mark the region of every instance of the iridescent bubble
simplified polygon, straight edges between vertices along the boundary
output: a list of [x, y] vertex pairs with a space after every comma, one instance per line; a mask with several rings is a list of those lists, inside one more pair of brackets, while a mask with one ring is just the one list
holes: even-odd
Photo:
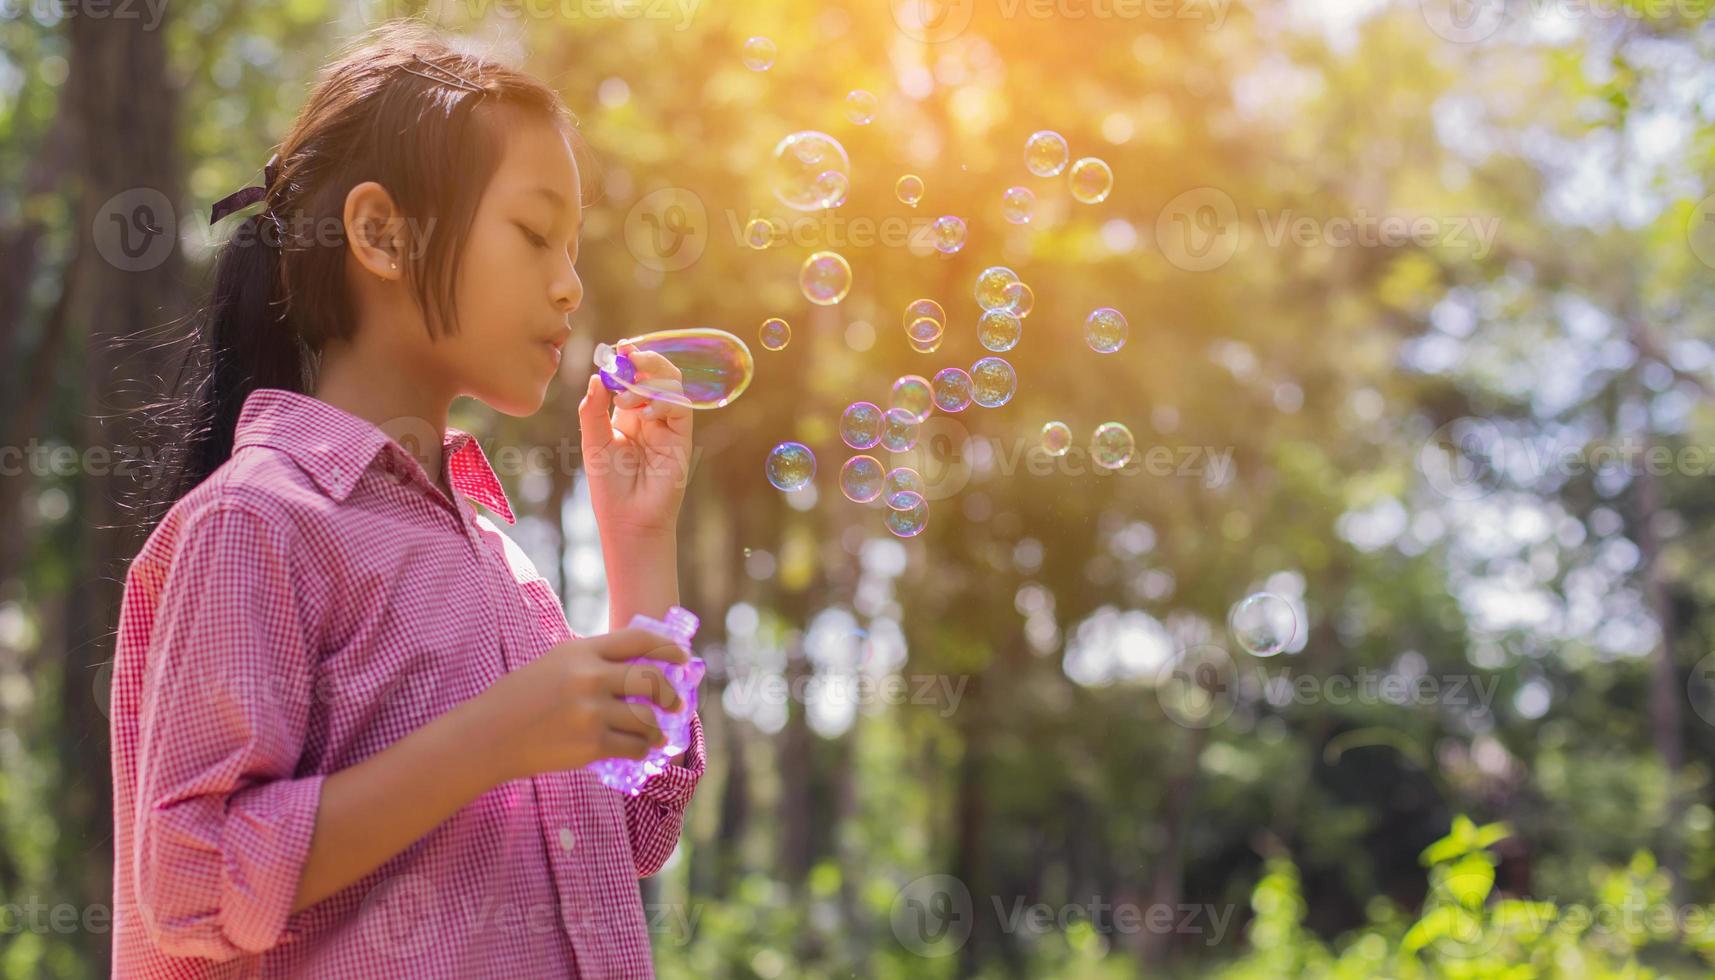
[[[712, 328], [686, 328], [656, 332], [620, 341], [618, 345], [598, 344], [593, 358], [604, 385], [611, 391], [630, 391], [648, 398], [682, 404], [694, 409], [718, 408], [730, 403], [746, 390], [754, 375], [754, 360], [746, 343], [729, 332]], [[630, 358], [615, 348], [629, 347], [662, 355], [682, 373], [679, 390], [665, 387], [647, 376], [639, 378]]]
[[1092, 438], [1091, 449], [1092, 458], [1097, 465], [1109, 470], [1123, 468], [1130, 460], [1135, 450], [1135, 440], [1130, 430], [1121, 422], [1107, 422], [1097, 427]]
[[1088, 347], [1099, 353], [1115, 353], [1124, 346], [1128, 333], [1128, 324], [1126, 318], [1117, 310], [1107, 307], [1095, 309], [1086, 319], [1085, 334]]
[[883, 493], [884, 471], [882, 464], [876, 458], [866, 455], [857, 455], [849, 459], [841, 468], [840, 483], [842, 493], [850, 500], [857, 503], [868, 503]]
[[913, 301], [905, 309], [903, 320], [908, 329], [917, 320], [921, 318], [927, 318], [935, 320], [944, 327], [946, 322], [946, 315], [940, 304], [931, 299], [922, 298]]
[[883, 426], [883, 413], [879, 406], [866, 401], [858, 401], [848, 406], [842, 414], [840, 428], [841, 440], [852, 449], [863, 450], [870, 449], [879, 443]]
[[916, 536], [926, 528], [929, 515], [927, 501], [920, 495], [913, 493], [904, 494], [908, 506], [897, 508], [890, 507], [885, 516], [884, 522], [891, 533], [899, 537], [906, 538]]
[[762, 36], [753, 36], [744, 43], [742, 58], [746, 67], [753, 71], [767, 71], [774, 63], [777, 51], [775, 43], [769, 38]]
[[1009, 402], [1016, 390], [1017, 380], [1014, 368], [1003, 358], [990, 356], [982, 358], [975, 362], [970, 372], [973, 385], [973, 400], [981, 406], [990, 408], [1001, 407]]
[[925, 185], [921, 178], [912, 174], [906, 174], [899, 178], [895, 185], [896, 198], [908, 206], [915, 208], [922, 198], [925, 191]]
[[839, 206], [846, 201], [849, 190], [849, 179], [845, 174], [834, 170], [828, 170], [818, 175], [816, 182], [816, 191], [820, 196], [824, 206], [830, 208]]
[[944, 254], [952, 254], [961, 250], [966, 242], [967, 230], [963, 220], [955, 216], [947, 215], [936, 218], [931, 227], [932, 242], [935, 249]]
[[1081, 203], [1092, 204], [1099, 203], [1108, 197], [1113, 187], [1113, 173], [1108, 164], [1098, 158], [1087, 157], [1080, 159], [1073, 164], [1068, 177], [1072, 196]]
[[773, 242], [775, 235], [775, 227], [770, 220], [762, 218], [756, 218], [747, 223], [744, 234], [745, 242], [749, 247], [759, 250], [768, 248]]
[[921, 422], [927, 419], [932, 411], [932, 388], [929, 380], [919, 375], [910, 374], [901, 377], [893, 384], [890, 395], [890, 408], [905, 411], [914, 422]]
[[884, 501], [890, 508], [899, 509], [901, 503], [908, 508], [913, 502], [910, 498], [923, 499], [926, 495], [925, 483], [921, 475], [915, 470], [909, 467], [896, 467], [886, 473], [881, 495]]
[[920, 431], [920, 422], [904, 409], [891, 408], [885, 413], [880, 443], [888, 451], [898, 453], [908, 452], [915, 447]]
[[955, 413], [962, 411], [971, 404], [973, 383], [970, 374], [959, 367], [947, 367], [936, 373], [932, 381], [933, 399], [936, 407], [946, 412]]
[[1018, 344], [1022, 330], [1022, 323], [1018, 316], [1003, 309], [992, 309], [984, 313], [978, 322], [978, 341], [987, 350], [999, 353], [1009, 351]]
[[852, 283], [852, 271], [844, 257], [835, 252], [821, 251], [812, 254], [805, 260], [800, 273], [800, 283], [803, 294], [812, 303], [823, 306], [838, 304], [848, 293]]
[[807, 130], [788, 135], [777, 144], [774, 154], [773, 191], [778, 199], [788, 207], [801, 211], [813, 211], [832, 206], [828, 198], [830, 191], [839, 189], [830, 185], [830, 180], [822, 175], [832, 172], [843, 175], [849, 188], [850, 166], [846, 151], [836, 139], [819, 131]]
[[1233, 606], [1229, 614], [1229, 627], [1237, 643], [1252, 654], [1267, 657], [1280, 653], [1291, 642], [1297, 627], [1295, 613], [1290, 602], [1274, 593], [1260, 592], [1248, 597]]
[[1035, 204], [1035, 196], [1029, 189], [1021, 186], [1015, 186], [1004, 191], [1002, 197], [1002, 214], [1006, 221], [1015, 224], [1028, 224], [1032, 218]]
[[1041, 447], [1046, 454], [1053, 457], [1059, 457], [1065, 455], [1069, 450], [1072, 440], [1072, 433], [1069, 427], [1064, 423], [1056, 420], [1045, 423], [1041, 430], [1040, 441]]
[[1027, 140], [1025, 151], [1025, 162], [1028, 170], [1036, 176], [1049, 177], [1057, 175], [1062, 172], [1069, 157], [1069, 150], [1066, 140], [1058, 132], [1044, 130], [1034, 133]]
[[942, 345], [944, 337], [944, 332], [926, 342], [921, 342], [913, 338], [908, 338], [908, 343], [915, 352], [921, 354], [931, 354], [936, 352]]
[[917, 344], [929, 344], [938, 341], [944, 332], [944, 327], [942, 323], [930, 317], [921, 317], [908, 326], [906, 331], [909, 339]]
[[846, 98], [846, 113], [848, 120], [857, 125], [868, 125], [874, 118], [877, 110], [878, 102], [876, 95], [862, 89], [850, 91]]
[[790, 325], [782, 318], [767, 318], [762, 324], [759, 331], [759, 341], [766, 350], [777, 351], [784, 349], [789, 343], [791, 336]]
[[1003, 308], [1022, 318], [1027, 317], [1034, 307], [1034, 292], [1029, 286], [1021, 281], [1007, 285], [1003, 290], [1003, 296], [1006, 302]]
[[800, 490], [809, 484], [815, 473], [816, 461], [810, 449], [801, 443], [788, 441], [779, 444], [769, 453], [765, 468], [768, 481], [779, 490], [790, 492]]
[[1016, 273], [1006, 266], [993, 266], [982, 271], [975, 280], [974, 294], [978, 303], [985, 311], [999, 309], [1007, 305], [1007, 301], [1004, 290], [1007, 286], [1020, 281]]

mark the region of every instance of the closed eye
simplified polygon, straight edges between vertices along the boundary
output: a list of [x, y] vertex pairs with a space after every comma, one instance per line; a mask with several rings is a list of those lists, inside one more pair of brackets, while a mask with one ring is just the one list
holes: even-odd
[[522, 224], [516, 225], [535, 248], [544, 249], [547, 247], [547, 240], [542, 236], [537, 234]]

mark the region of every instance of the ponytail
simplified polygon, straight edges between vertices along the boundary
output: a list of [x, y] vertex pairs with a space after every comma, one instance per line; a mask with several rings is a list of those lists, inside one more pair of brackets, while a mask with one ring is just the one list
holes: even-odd
[[210, 301], [196, 319], [196, 327], [179, 374], [179, 384], [157, 419], [169, 441], [163, 454], [164, 478], [154, 481], [161, 491], [147, 516], [152, 523], [185, 494], [196, 487], [232, 455], [238, 418], [249, 395], [260, 388], [277, 388], [307, 394], [311, 386], [310, 353], [294, 327], [281, 294], [281, 260], [284, 244], [278, 224], [266, 212], [245, 218], [218, 252]]

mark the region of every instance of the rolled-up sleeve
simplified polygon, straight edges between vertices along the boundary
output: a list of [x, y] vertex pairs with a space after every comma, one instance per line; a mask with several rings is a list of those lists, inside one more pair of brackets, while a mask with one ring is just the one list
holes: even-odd
[[643, 784], [637, 796], [625, 798], [625, 809], [628, 833], [639, 878], [646, 878], [658, 872], [671, 854], [679, 839], [685, 811], [706, 768], [704, 737], [699, 715], [693, 713], [690, 744], [682, 757]]
[[150, 938], [168, 955], [223, 960], [272, 949], [282, 937], [310, 845], [324, 776], [294, 777], [306, 733], [315, 684], [310, 605], [294, 563], [285, 522], [241, 506], [224, 504], [189, 519], [173, 555], [149, 640], [140, 703], [134, 850], [132, 854], [141, 918]]

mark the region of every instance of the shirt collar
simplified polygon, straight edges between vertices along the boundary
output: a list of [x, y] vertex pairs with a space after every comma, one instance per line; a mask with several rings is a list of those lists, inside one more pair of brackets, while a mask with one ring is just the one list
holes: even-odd
[[[273, 388], [259, 388], [246, 397], [236, 428], [233, 452], [248, 445], [265, 445], [286, 453], [312, 477], [325, 494], [342, 502], [378, 454], [394, 440], [382, 428], [309, 395]], [[449, 426], [442, 435], [442, 447], [452, 489], [500, 515], [509, 525], [517, 522], [502, 486], [479, 444], [471, 434]]]

